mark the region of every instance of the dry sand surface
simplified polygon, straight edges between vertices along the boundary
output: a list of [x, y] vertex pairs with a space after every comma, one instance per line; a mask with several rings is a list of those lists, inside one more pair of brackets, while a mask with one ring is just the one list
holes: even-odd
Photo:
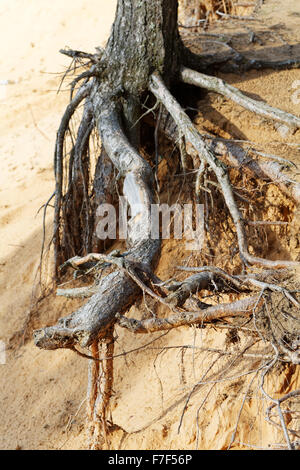
[[[52, 164], [55, 133], [68, 98], [68, 92], [57, 93], [61, 74], [70, 62], [57, 51], [64, 46], [93, 52], [95, 46], [103, 44], [109, 33], [114, 14], [116, 0], [67, 0], [63, 2], [56, 0], [0, 0], [0, 41], [2, 45], [0, 64], [0, 285], [1, 300], [0, 315], [0, 339], [6, 343], [23, 326], [29, 310], [34, 277], [39, 261], [42, 238], [42, 211], [37, 212], [53, 192], [54, 186]], [[149, 350], [117, 359], [116, 364], [112, 416], [119, 428], [113, 433], [112, 447], [130, 449], [193, 449], [196, 445], [203, 449], [226, 448], [230, 441], [242, 401], [245, 384], [240, 378], [221, 387], [213, 383], [190, 398], [179, 434], [178, 427], [182, 411], [190, 390], [199, 380], [208, 362], [208, 355], [195, 355], [189, 350], [174, 349], [158, 355], [159, 350]], [[8, 351], [6, 365], [0, 365], [0, 449], [86, 449], [85, 420], [85, 400], [88, 362], [69, 351], [43, 352], [34, 347], [32, 340], [20, 345], [20, 337]], [[206, 116], [198, 119], [197, 123], [212, 130], [209, 118], [223, 120], [216, 121], [226, 137], [238, 130], [240, 137], [258, 142], [283, 141], [299, 142], [299, 132], [283, 138], [275, 127], [225, 101], [212, 100], [213, 107]], [[245, 91], [262, 97], [269, 103], [300, 115], [300, 105], [291, 100], [293, 82], [300, 79], [299, 70], [276, 72], [250, 72], [241, 77], [231, 75], [226, 78]], [[267, 403], [262, 400], [256, 385], [252, 392], [252, 399], [246, 401], [237, 436], [239, 442], [260, 447], [276, 442], [283, 442], [282, 432], [264, 422], [263, 410]], [[297, 0], [281, 1], [269, 0], [260, 14], [265, 24], [285, 23], [284, 37], [299, 43], [300, 6]], [[155, 347], [188, 344], [215, 348], [224, 347], [225, 338], [222, 330], [211, 331], [182, 328], [153, 343]], [[47, 325], [70, 312], [76, 303], [51, 297], [42, 301], [40, 317], [34, 326]], [[268, 381], [268, 391], [276, 395], [300, 387], [298, 367], [284, 368]], [[164, 244], [158, 274], [167, 279], [170, 269], [184, 261], [185, 254], [171, 241]], [[118, 351], [133, 349], [149, 341], [148, 337], [133, 337], [119, 330]], [[299, 254], [299, 233], [294, 233], [288, 247], [294, 260]], [[280, 251], [275, 242], [268, 255], [275, 256]], [[129, 315], [139, 317], [138, 307], [132, 307]], [[286, 157], [300, 161], [294, 152]], [[285, 8], [284, 19], [278, 4]], [[47, 226], [51, 220], [51, 209], [47, 218]], [[200, 406], [199, 422], [195, 419]], [[231, 344], [230, 351], [237, 347]]]

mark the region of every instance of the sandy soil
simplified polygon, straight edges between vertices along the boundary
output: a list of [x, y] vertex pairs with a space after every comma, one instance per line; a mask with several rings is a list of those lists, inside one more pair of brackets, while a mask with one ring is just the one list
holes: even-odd
[[[106, 40], [114, 14], [115, 0], [73, 0], [45, 2], [26, 0], [26, 9], [22, 0], [0, 0], [0, 40], [5, 46], [0, 59], [0, 238], [0, 286], [1, 298], [0, 321], [0, 339], [8, 345], [14, 334], [22, 328], [28, 314], [42, 239], [42, 212], [37, 212], [53, 192], [54, 186], [52, 163], [55, 133], [68, 98], [68, 92], [57, 93], [61, 75], [69, 61], [57, 52], [63, 46], [90, 51]], [[239, 364], [233, 371], [237, 378], [225, 384], [210, 384], [198, 389], [189, 402], [178, 434], [178, 425], [189, 393], [209, 366], [212, 355], [178, 348], [170, 350], [149, 349], [117, 359], [116, 363], [112, 418], [119, 428], [113, 434], [111, 447], [131, 449], [194, 449], [225, 449], [229, 444], [246, 388], [251, 378], [241, 379], [244, 363]], [[31, 340], [22, 345], [22, 337], [18, 336], [12, 348], [7, 350], [7, 363], [0, 366], [0, 449], [86, 449], [85, 420], [85, 400], [87, 376], [87, 361], [68, 351], [45, 352], [35, 348]], [[283, 135], [279, 128], [209, 93], [199, 101], [202, 111], [195, 120], [201, 129], [218, 132], [223, 136], [247, 139], [258, 143], [283, 142], [299, 143], [299, 133]], [[299, 70], [250, 72], [241, 76], [230, 75], [225, 78], [251, 95], [255, 94], [271, 104], [300, 115], [300, 106], [291, 99], [293, 83], [300, 78]], [[283, 441], [282, 433], [264, 421], [263, 412], [267, 403], [262, 399], [256, 382], [252, 389], [251, 399], [246, 400], [234, 448], [263, 447]], [[259, 30], [281, 23], [268, 47], [277, 48], [278, 55], [285, 42], [299, 44], [300, 7], [297, 0], [282, 1], [268, 0], [260, 13], [262, 24], [254, 26]], [[189, 345], [224, 349], [227, 337], [222, 330], [182, 328], [156, 341], [154, 347]], [[76, 308], [76, 303], [51, 297], [42, 300], [33, 326], [49, 324]], [[284, 367], [267, 381], [269, 393], [279, 395], [300, 387], [299, 367]], [[172, 240], [164, 244], [158, 274], [165, 278], [179, 260], [184, 262], [186, 255]], [[269, 252], [270, 257], [280, 255], [280, 250], [287, 249], [295, 260], [299, 255], [299, 232], [290, 233], [289, 241], [283, 248], [275, 241]], [[116, 352], [133, 349], [148, 342], [150, 338], [133, 337], [120, 329]], [[286, 146], [286, 157], [299, 162], [299, 154]], [[131, 308], [129, 315], [139, 317], [140, 311], [138, 305]], [[245, 345], [248, 338], [242, 336], [238, 347]], [[237, 346], [232, 343], [227, 350], [233, 352]], [[222, 363], [217, 363], [213, 372], [217, 372]], [[51, 220], [51, 211], [47, 218], [47, 225]], [[200, 407], [198, 425], [196, 418]]]

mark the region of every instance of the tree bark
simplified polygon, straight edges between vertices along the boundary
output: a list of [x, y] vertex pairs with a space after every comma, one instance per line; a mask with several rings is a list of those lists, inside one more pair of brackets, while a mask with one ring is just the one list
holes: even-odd
[[[107, 72], [105, 81], [110, 97], [113, 89], [117, 93], [123, 92], [126, 97], [133, 96], [137, 99], [146, 91], [150, 75], [157, 70], [169, 85], [171, 78], [176, 76], [179, 69], [180, 45], [177, 21], [178, 15], [178, 0], [153, 0], [149, 1], [133, 0], [118, 0], [116, 15], [109, 40], [107, 44], [103, 58]], [[104, 90], [105, 84], [102, 80], [100, 89]]]

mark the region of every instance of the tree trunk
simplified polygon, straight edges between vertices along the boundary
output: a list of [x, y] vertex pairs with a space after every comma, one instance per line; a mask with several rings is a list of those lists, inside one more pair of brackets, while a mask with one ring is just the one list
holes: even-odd
[[[178, 0], [153, 0], [149, 1], [133, 0], [118, 0], [116, 15], [109, 40], [103, 57], [107, 72], [106, 80], [107, 90], [111, 95], [113, 89], [117, 93], [123, 93], [125, 97], [134, 96], [137, 100], [147, 89], [150, 75], [156, 70], [168, 82], [175, 76], [179, 69], [179, 38], [177, 21], [178, 13]], [[102, 79], [102, 89], [104, 84]]]

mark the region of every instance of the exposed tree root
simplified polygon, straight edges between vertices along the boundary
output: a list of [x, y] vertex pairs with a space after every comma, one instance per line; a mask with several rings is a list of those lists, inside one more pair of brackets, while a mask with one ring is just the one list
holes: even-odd
[[295, 58], [279, 60], [249, 59], [240, 53], [233, 53], [218, 55], [207, 54], [199, 55], [192, 52], [188, 49], [184, 47], [182, 64], [186, 67], [202, 72], [207, 73], [208, 70], [213, 71], [220, 71], [226, 73], [244, 73], [250, 70], [262, 70], [267, 69], [280, 70], [291, 69], [300, 67], [300, 58]]
[[[106, 108], [102, 103], [102, 112], [105, 116], [105, 123], [109, 123], [103, 130], [102, 136], [108, 154], [120, 172], [125, 176], [124, 183], [124, 192], [130, 206], [140, 203], [140, 212], [136, 213], [137, 222], [132, 227], [128, 241], [132, 259], [137, 259], [150, 266], [158, 253], [160, 241], [151, 239], [151, 225], [150, 208], [153, 200], [149, 184], [151, 184], [151, 171], [148, 165], [130, 145], [124, 135], [119, 123], [118, 115], [113, 103], [109, 103]], [[117, 272], [106, 276], [100, 284], [97, 292], [85, 306], [70, 316], [61, 320], [57, 327], [52, 327], [41, 330], [35, 331], [35, 340], [37, 345], [46, 349], [54, 349], [58, 347], [67, 347], [74, 346], [78, 343], [84, 347], [91, 345], [95, 339], [105, 335], [106, 330], [114, 320], [115, 314], [124, 310], [132, 303], [138, 294], [139, 290], [135, 283], [123, 273]]]
[[[54, 167], [56, 183], [55, 194], [54, 234], [53, 236], [54, 252], [55, 259], [61, 264], [62, 262], [62, 249], [60, 236], [59, 232], [61, 224], [61, 214], [63, 194], [63, 165], [64, 149], [66, 132], [68, 131], [71, 118], [82, 101], [90, 94], [92, 87], [92, 83], [87, 83], [81, 87], [75, 96], [71, 101], [67, 107], [61, 122], [57, 135], [54, 160]], [[74, 162], [74, 153], [82, 152], [83, 149], [82, 140], [86, 139], [86, 135], [88, 131], [91, 120], [90, 109], [90, 105], [87, 100], [86, 108], [78, 134], [78, 139], [75, 144], [77, 152], [73, 148], [71, 161]], [[80, 155], [80, 161], [76, 158], [76, 173], [81, 172], [79, 167], [81, 160], [81, 153]], [[69, 179], [73, 188], [72, 179], [72, 174], [70, 174]], [[76, 202], [71, 200], [73, 205]], [[69, 240], [64, 243], [69, 244]], [[70, 173], [74, 170], [72, 167]], [[73, 246], [71, 242], [69, 246]], [[64, 206], [65, 212], [67, 209]]]
[[247, 152], [233, 142], [229, 141], [224, 141], [220, 142], [216, 142], [213, 146], [214, 151], [223, 159], [226, 154], [226, 161], [231, 165], [238, 168], [242, 168], [244, 167], [248, 169], [260, 179], [274, 182], [286, 194], [293, 199], [296, 203], [300, 203], [300, 183], [297, 182], [286, 176], [282, 171], [282, 165], [275, 161], [259, 161], [251, 157], [248, 152]]
[[[90, 382], [90, 386], [89, 387], [92, 393], [89, 395], [88, 412], [92, 414], [89, 424], [90, 428], [90, 448], [96, 450], [110, 448], [108, 422], [108, 418], [109, 404], [112, 392], [113, 376], [113, 357], [114, 347], [113, 328], [111, 328], [103, 342], [98, 344], [99, 350], [95, 351], [95, 353], [99, 358], [103, 357], [103, 359], [100, 363], [91, 365]], [[93, 347], [96, 348], [97, 344]]]
[[287, 446], [288, 449], [291, 450], [293, 449], [289, 434], [287, 428], [285, 420], [282, 412], [281, 405], [281, 401], [277, 399], [272, 398], [265, 390], [264, 387], [264, 383], [266, 375], [269, 371], [274, 365], [277, 361], [279, 354], [277, 347], [272, 343], [273, 348], [275, 352], [275, 356], [274, 357], [270, 362], [270, 363], [266, 365], [261, 374], [261, 383], [260, 387], [263, 394], [268, 400], [272, 401], [275, 406], [277, 406], [277, 409], [280, 422], [280, 425], [283, 431]]
[[[293, 127], [300, 127], [300, 118], [249, 98], [222, 80], [187, 69], [194, 58], [183, 49], [177, 30], [176, 0], [145, 2], [131, 1], [119, 2], [112, 35], [105, 50], [92, 55], [79, 51], [62, 51], [74, 60], [85, 60], [88, 68], [71, 83], [71, 93], [83, 81], [66, 110], [57, 134], [54, 165], [56, 182], [54, 228], [53, 236], [56, 276], [60, 275], [59, 267], [64, 269], [69, 266], [96, 277], [93, 286], [70, 289], [58, 289], [57, 296], [89, 298], [86, 304], [54, 325], [34, 332], [35, 345], [44, 349], [69, 348], [89, 359], [88, 408], [89, 439], [91, 448], [110, 448], [108, 414], [113, 376], [114, 327], [116, 323], [134, 333], [147, 333], [189, 325], [213, 322], [225, 317], [252, 316], [258, 333], [259, 314], [268, 304], [268, 296], [280, 295], [299, 311], [298, 298], [286, 288], [270, 280], [275, 269], [299, 267], [299, 261], [267, 260], [249, 253], [245, 226], [249, 221], [244, 220], [235, 198], [235, 190], [229, 178], [226, 162], [234, 166], [247, 167], [260, 178], [268, 178], [299, 202], [300, 194], [299, 184], [292, 181], [281, 172], [281, 165], [276, 162], [256, 162], [231, 142], [211, 144], [198, 131], [170, 91], [172, 84], [181, 81], [221, 93], [247, 109], [266, 117], [284, 122]], [[177, 125], [182, 166], [185, 173], [191, 145], [198, 160], [195, 196], [200, 196], [203, 173], [208, 168], [216, 175], [217, 183], [235, 227], [238, 250], [245, 268], [254, 265], [273, 270], [234, 276], [215, 266], [196, 267], [197, 273], [182, 281], [167, 281], [158, 279], [153, 272], [160, 250], [160, 240], [152, 238], [151, 205], [155, 203], [155, 177], [157, 184], [159, 126], [162, 107], [166, 109]], [[119, 173], [114, 183], [118, 191], [121, 186], [131, 212], [126, 241], [126, 252], [115, 251], [108, 254], [99, 253], [95, 232], [97, 207], [103, 203], [113, 201], [112, 190], [109, 186], [114, 168]], [[140, 127], [142, 102], [149, 93], [161, 104], [154, 135], [155, 156], [151, 162], [142, 157], [140, 142]], [[126, 317], [125, 313], [142, 292], [171, 310], [171, 316], [164, 318], [153, 317], [141, 320]], [[283, 357], [296, 365], [300, 363], [297, 340], [286, 345], [273, 329], [270, 334], [277, 353], [268, 365]], [[210, 290], [213, 294], [230, 293], [235, 295], [235, 301], [213, 305], [202, 302], [198, 297], [203, 290]], [[101, 139], [102, 150], [96, 165], [94, 178], [91, 177], [90, 140], [96, 130]], [[141, 32], [133, 34], [130, 27], [133, 13], [139, 18], [138, 13], [142, 3], [147, 24], [153, 25], [147, 31], [143, 22], [135, 22]], [[76, 137], [71, 131], [71, 118], [85, 99]], [[284, 432], [288, 447], [292, 448], [287, 428], [280, 414], [280, 425]], [[80, 353], [75, 346], [90, 348], [90, 354]], [[98, 274], [108, 268], [112, 271], [99, 279]], [[71, 136], [71, 150], [66, 148], [67, 135]], [[276, 401], [277, 410], [281, 414], [280, 401]], [[148, 53], [147, 62], [142, 62]], [[166, 34], [173, 27], [171, 35]]]
[[[98, 342], [96, 341], [91, 345], [90, 350], [93, 358], [89, 361], [88, 372], [88, 376], [87, 399], [87, 423], [88, 443], [90, 449], [94, 444], [95, 420], [94, 414], [95, 412], [95, 404], [97, 399], [98, 393], [99, 373], [100, 369], [98, 349]], [[97, 361], [93, 360], [92, 359], [97, 359]]]
[[239, 248], [241, 257], [245, 263], [254, 264], [270, 268], [294, 267], [300, 264], [298, 262], [288, 261], [272, 261], [259, 258], [249, 254], [246, 240], [245, 229], [245, 225], [234, 198], [231, 184], [229, 180], [226, 166], [221, 162], [206, 144], [198, 131], [190, 119], [166, 87], [158, 74], [153, 74], [150, 83], [149, 88], [159, 101], [161, 101], [176, 123], [178, 127], [186, 138], [191, 143], [198, 153], [200, 158], [203, 158], [214, 172], [221, 188], [227, 206], [236, 228]]
[[[295, 390], [291, 392], [284, 395], [284, 396], [277, 400], [271, 399], [273, 403], [267, 408], [266, 413], [266, 420], [271, 424], [275, 426], [280, 429], [282, 429], [282, 421], [284, 421], [284, 413], [289, 413], [290, 417], [294, 412], [290, 410], [283, 412], [281, 408], [282, 403], [290, 400], [296, 397], [300, 396], [300, 390]], [[299, 430], [290, 429], [286, 427], [285, 432], [286, 439], [289, 449], [294, 448], [294, 446], [291, 442], [289, 438], [289, 433], [294, 436], [300, 438], [300, 434]], [[280, 424], [273, 420], [271, 416], [271, 412], [276, 406], [280, 420]], [[298, 443], [299, 445], [299, 440]]]
[[162, 319], [152, 318], [140, 321], [122, 316], [118, 314], [117, 317], [117, 321], [120, 326], [126, 328], [135, 333], [147, 333], [175, 328], [181, 326], [208, 322], [225, 317], [239, 315], [247, 316], [252, 314], [253, 309], [257, 304], [258, 296], [253, 296], [242, 300], [227, 304], [222, 304], [210, 307], [197, 311], [184, 311], [177, 313], [170, 317]]

